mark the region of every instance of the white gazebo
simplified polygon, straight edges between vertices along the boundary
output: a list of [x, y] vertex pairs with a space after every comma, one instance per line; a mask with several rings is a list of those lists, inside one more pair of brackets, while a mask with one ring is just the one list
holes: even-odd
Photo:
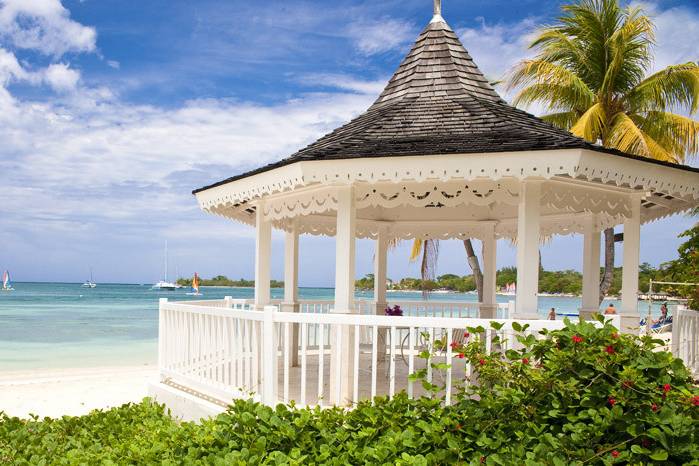
[[[441, 328], [449, 338], [470, 319], [537, 319], [540, 313], [537, 302], [540, 242], [551, 235], [584, 234], [582, 313], [598, 310], [601, 230], [623, 224], [623, 278], [620, 326], [624, 329], [638, 328], [637, 294], [641, 225], [699, 205], [699, 169], [652, 160], [593, 145], [507, 104], [493, 89], [441, 15], [437, 0], [433, 17], [374, 104], [366, 112], [286, 159], [193, 191], [202, 210], [256, 227], [255, 296], [253, 303], [224, 302], [220, 307], [237, 307], [235, 319], [252, 318], [260, 329], [246, 333], [238, 322], [209, 335], [209, 346], [225, 340], [242, 355], [259, 357], [259, 372], [249, 388], [267, 402], [293, 399], [293, 369], [301, 358], [316, 357], [318, 391], [314, 403], [326, 398], [336, 405], [361, 398], [362, 345], [370, 345], [371, 396], [381, 391], [381, 358], [388, 360], [388, 392], [409, 386], [396, 386], [400, 369], [395, 356], [400, 350], [408, 372], [415, 369], [414, 351], [419, 345], [417, 328]], [[483, 242], [484, 298], [475, 307], [464, 304], [455, 317], [423, 310], [401, 319], [382, 315], [386, 304], [386, 249], [390, 239], [452, 239], [477, 238]], [[327, 312], [307, 316], [310, 304], [300, 301], [297, 294], [298, 240], [300, 234], [336, 236], [334, 302], [324, 304]], [[517, 292], [514, 310], [499, 309], [495, 298], [496, 240], [511, 239], [517, 246]], [[355, 239], [368, 237], [376, 242], [374, 302], [355, 302]], [[285, 231], [284, 301], [273, 304], [270, 293], [271, 229]], [[177, 323], [192, 330], [190, 317], [166, 317], [160, 332]], [[308, 347], [308, 325], [320, 326], [321, 341]], [[235, 338], [260, 338], [248, 350], [236, 346]], [[232, 377], [245, 372], [229, 360]], [[161, 354], [171, 349], [161, 333]], [[184, 312], [186, 304], [171, 304], [173, 312]], [[163, 377], [178, 377], [176, 369], [166, 369]], [[555, 326], [561, 323], [538, 321], [537, 326]], [[306, 405], [306, 386], [300, 387]], [[309, 374], [299, 374], [301, 385]]]

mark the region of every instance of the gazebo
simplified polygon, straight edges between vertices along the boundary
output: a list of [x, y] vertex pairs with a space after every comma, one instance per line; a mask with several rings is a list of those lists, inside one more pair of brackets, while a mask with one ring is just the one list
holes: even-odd
[[[508, 319], [538, 319], [539, 244], [551, 235], [584, 234], [582, 314], [597, 312], [600, 275], [600, 236], [603, 229], [623, 224], [623, 278], [620, 326], [628, 332], [639, 327], [637, 300], [641, 225], [691, 208], [699, 204], [699, 169], [657, 161], [601, 147], [578, 138], [506, 103], [495, 91], [441, 15], [440, 1], [436, 0], [433, 16], [374, 104], [366, 112], [290, 156], [279, 161], [193, 191], [202, 210], [253, 226], [256, 230], [255, 297], [248, 314], [256, 310], [264, 321], [268, 313], [299, 314], [297, 283], [299, 234], [336, 236], [334, 299], [325, 317], [335, 333], [330, 336], [330, 400], [335, 403], [352, 400], [352, 370], [361, 351], [341, 351], [341, 345], [359, 345], [358, 328], [368, 318], [379, 318], [386, 306], [386, 252], [390, 239], [480, 239], [483, 245], [484, 296], [476, 317], [489, 320], [496, 317], [496, 241], [503, 237], [517, 244], [517, 284], [515, 306]], [[375, 292], [370, 315], [360, 314], [355, 299], [355, 239], [368, 238], [375, 240]], [[273, 308], [270, 292], [271, 229], [285, 231], [284, 300]], [[263, 366], [276, 364], [275, 352], [265, 345], [276, 337], [261, 330]], [[277, 384], [261, 387], [263, 400], [273, 400]], [[298, 329], [294, 326], [293, 362], [297, 361]], [[282, 325], [275, 332], [290, 331]], [[417, 319], [409, 325], [419, 327]]]

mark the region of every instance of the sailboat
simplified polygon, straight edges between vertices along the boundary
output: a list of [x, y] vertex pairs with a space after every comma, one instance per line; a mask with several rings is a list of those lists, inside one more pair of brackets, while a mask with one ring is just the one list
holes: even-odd
[[198, 274], [195, 271], [194, 276], [192, 282], [191, 289], [192, 287], [192, 292], [185, 293], [188, 295], [191, 296], [201, 296], [202, 294], [200, 293], [199, 284], [200, 283]]
[[14, 291], [14, 289], [11, 285], [9, 270], [8, 272], [6, 269], [3, 275], [3, 285], [1, 291], [5, 291], [9, 292], [10, 291]]
[[82, 284], [82, 287], [89, 288], [94, 288], [97, 286], [96, 284], [93, 280], [92, 268], [90, 268], [90, 279], [86, 281]]
[[152, 286], [151, 290], [170, 291], [174, 291], [179, 287], [175, 283], [169, 282], [167, 278], [168, 262], [168, 244], [166, 240], [165, 245], [165, 272], [164, 279], [159, 281]]

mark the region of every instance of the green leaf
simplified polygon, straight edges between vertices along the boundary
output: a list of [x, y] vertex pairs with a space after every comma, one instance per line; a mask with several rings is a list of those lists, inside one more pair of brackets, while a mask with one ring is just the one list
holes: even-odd
[[651, 454], [649, 456], [650, 458], [656, 461], [663, 461], [667, 460], [668, 456], [668, 452], [664, 450], [656, 450]]

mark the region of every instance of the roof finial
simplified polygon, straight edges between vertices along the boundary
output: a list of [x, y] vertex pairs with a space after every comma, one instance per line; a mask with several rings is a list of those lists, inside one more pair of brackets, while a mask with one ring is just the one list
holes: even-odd
[[444, 21], [441, 15], [441, 0], [434, 0], [433, 15], [433, 17], [431, 21], [432, 22]]

